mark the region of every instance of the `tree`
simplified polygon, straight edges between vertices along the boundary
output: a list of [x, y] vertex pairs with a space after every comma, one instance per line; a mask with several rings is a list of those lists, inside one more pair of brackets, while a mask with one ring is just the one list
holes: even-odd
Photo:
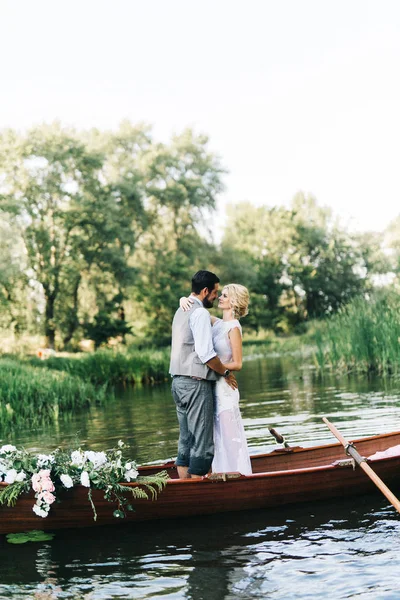
[[23, 329], [28, 327], [29, 319], [28, 308], [30, 303], [29, 302], [28, 278], [26, 272], [26, 259], [22, 242], [15, 228], [11, 227], [5, 218], [0, 216], [0, 322], [2, 326], [18, 334]]
[[[64, 342], [70, 338], [77, 323], [76, 317], [79, 288], [84, 271], [89, 272], [94, 265], [105, 272], [112, 273], [116, 281], [128, 280], [134, 271], [128, 264], [129, 255], [135, 241], [132, 225], [136, 217], [143, 212], [142, 198], [136, 182], [128, 177], [118, 178], [107, 177], [107, 165], [104, 152], [89, 148], [87, 143], [73, 130], [62, 129], [58, 124], [32, 129], [24, 136], [19, 136], [13, 131], [4, 132], [0, 139], [0, 166], [4, 174], [0, 198], [0, 208], [9, 213], [11, 222], [18, 226], [25, 246], [29, 268], [42, 287], [45, 301], [44, 327], [47, 344], [54, 348], [56, 333], [61, 322], [68, 323]], [[62, 318], [63, 311], [68, 305], [69, 298], [72, 318]]]
[[192, 130], [187, 129], [180, 135], [173, 137], [170, 144], [155, 144], [144, 156], [145, 170], [147, 203], [153, 220], [153, 229], [161, 226], [165, 221], [170, 229], [177, 250], [187, 234], [192, 233], [200, 223], [204, 223], [206, 216], [216, 208], [216, 197], [223, 189], [221, 177], [225, 171], [222, 167], [218, 158], [207, 150], [208, 138], [203, 135], [195, 135]]
[[[247, 202], [233, 206], [229, 206], [227, 210], [228, 215], [225, 233], [222, 244], [222, 260], [224, 265], [225, 257], [231, 265], [228, 271], [228, 280], [242, 283], [248, 287], [251, 293], [249, 314], [245, 322], [246, 326], [257, 330], [261, 328], [279, 329], [279, 324], [285, 309], [281, 306], [281, 296], [287, 286], [285, 254], [290, 244], [289, 226], [286, 209], [276, 208], [257, 207]], [[226, 278], [226, 269], [223, 274]], [[242, 279], [237, 276], [241, 275]]]
[[320, 318], [335, 311], [352, 298], [370, 288], [370, 275], [375, 272], [378, 265], [365, 241], [358, 236], [349, 234], [335, 222], [329, 210], [319, 206], [313, 197], [300, 193], [294, 198], [291, 209], [279, 208], [255, 207], [247, 203], [231, 208], [224, 244], [248, 256], [248, 262], [253, 261], [253, 268], [256, 276], [251, 285], [253, 304], [253, 317], [246, 322], [256, 327], [271, 327], [278, 331], [288, 332], [310, 318]]
[[200, 235], [199, 231], [206, 218], [215, 208], [217, 195], [223, 189], [221, 178], [223, 170], [217, 157], [210, 153], [207, 148], [208, 140], [205, 136], [197, 136], [190, 130], [186, 130], [182, 135], [174, 137], [170, 145], [158, 144], [148, 150], [144, 157], [149, 228], [142, 237], [135, 253], [135, 263], [140, 271], [140, 284], [136, 288], [137, 297], [148, 317], [147, 332], [156, 343], [164, 344], [169, 342], [171, 333], [171, 321], [178, 304], [179, 296], [190, 293], [190, 278], [197, 269], [209, 267], [208, 258], [212, 255], [207, 240]]
[[[112, 338], [120, 338], [123, 342], [126, 335], [132, 332], [132, 327], [125, 322], [124, 313], [121, 309], [123, 298], [122, 294], [118, 294], [110, 301], [106, 301], [103, 306], [94, 317], [93, 321], [85, 323], [83, 327], [86, 337], [94, 341], [96, 350], [102, 344], [107, 342]], [[112, 313], [116, 314], [114, 317]]]

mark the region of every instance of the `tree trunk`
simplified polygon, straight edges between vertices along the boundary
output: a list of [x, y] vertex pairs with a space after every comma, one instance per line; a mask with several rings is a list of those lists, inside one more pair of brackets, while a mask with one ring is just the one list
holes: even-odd
[[[119, 319], [124, 322], [125, 322], [125, 310], [123, 304], [119, 305], [117, 313], [118, 315], [118, 319]], [[126, 344], [126, 340], [125, 333], [123, 333], [121, 334], [122, 342], [124, 345]]]
[[48, 348], [54, 349], [55, 345], [55, 336], [54, 313], [54, 309], [55, 301], [56, 297], [54, 293], [52, 294], [46, 295], [45, 318], [45, 343]]
[[67, 328], [67, 332], [63, 340], [64, 346], [68, 344], [71, 340], [79, 324], [78, 315], [77, 317], [78, 309], [78, 294], [81, 277], [79, 277], [76, 282], [74, 287], [73, 294], [73, 306], [71, 310], [71, 314], [68, 320]]

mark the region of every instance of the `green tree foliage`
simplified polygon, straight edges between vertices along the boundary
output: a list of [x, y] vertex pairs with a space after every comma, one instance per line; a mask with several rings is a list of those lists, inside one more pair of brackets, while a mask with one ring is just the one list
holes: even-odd
[[126, 323], [122, 306], [122, 302], [123, 298], [122, 294], [118, 294], [110, 301], [106, 301], [103, 306], [94, 317], [93, 321], [84, 324], [84, 331], [87, 337], [94, 341], [96, 349], [104, 343], [108, 342], [112, 338], [119, 338], [123, 341], [127, 334], [132, 333], [132, 327]]
[[[142, 212], [141, 195], [134, 182], [118, 174], [113, 178], [107, 171], [107, 162], [103, 151], [95, 149], [90, 149], [74, 130], [63, 129], [56, 124], [31, 130], [24, 136], [19, 136], [13, 131], [4, 132], [0, 139], [0, 166], [3, 174], [0, 208], [9, 214], [11, 223], [17, 226], [24, 242], [29, 269], [42, 287], [45, 301], [44, 330], [48, 345], [54, 347], [56, 334], [60, 323], [66, 323], [65, 340], [68, 341], [77, 325], [77, 305], [79, 288], [83, 273], [89, 272], [94, 265], [105, 273], [112, 273], [116, 282], [129, 278], [130, 272], [127, 262], [134, 241], [132, 226], [136, 216]], [[69, 314], [63, 315], [67, 307]]]
[[135, 262], [140, 270], [140, 284], [136, 289], [137, 296], [148, 318], [147, 334], [157, 344], [169, 343], [171, 334], [171, 321], [178, 304], [179, 297], [190, 293], [190, 282], [192, 274], [200, 268], [210, 268], [209, 260], [210, 252], [209, 242], [200, 235], [199, 230], [205, 219], [215, 208], [217, 195], [222, 189], [221, 176], [223, 172], [218, 159], [207, 150], [208, 139], [204, 136], [197, 136], [190, 130], [186, 130], [182, 135], [174, 137], [170, 145], [160, 144], [155, 146], [145, 155], [147, 200], [149, 209], [150, 227], [140, 242], [135, 257]]
[[329, 210], [319, 206], [313, 198], [298, 194], [289, 208], [260, 206], [244, 203], [229, 207], [222, 244], [214, 245], [209, 228], [210, 220], [215, 217], [216, 200], [222, 189], [223, 169], [217, 156], [210, 152], [207, 138], [188, 129], [167, 143], [154, 142], [150, 127], [125, 121], [114, 131], [93, 130], [80, 132], [56, 124], [34, 128], [23, 135], [11, 130], [0, 132], [0, 326], [17, 332], [32, 331], [44, 333], [50, 346], [66, 347], [75, 343], [84, 335], [90, 336], [97, 346], [137, 330], [149, 342], [164, 344], [169, 343], [171, 321], [180, 296], [189, 293], [191, 276], [196, 270], [206, 268], [217, 273], [223, 283], [238, 282], [247, 286], [251, 293], [251, 310], [243, 325], [256, 330], [266, 328], [281, 332], [299, 330], [308, 318], [322, 318], [335, 312], [353, 298], [370, 290], [376, 274], [400, 270], [400, 239], [398, 223], [393, 223], [384, 237], [388, 253], [382, 252], [382, 240], [378, 234], [351, 235], [334, 220]]
[[23, 244], [16, 229], [10, 225], [9, 221], [0, 217], [0, 326], [18, 333], [24, 329], [29, 329], [30, 321], [29, 307], [32, 311], [30, 296], [33, 291], [29, 289], [29, 279], [26, 274], [26, 261]]
[[149, 150], [145, 156], [145, 163], [146, 191], [148, 199], [150, 212], [153, 218], [153, 224], [157, 229], [166, 222], [171, 229], [171, 235], [178, 251], [181, 243], [187, 234], [192, 234], [198, 224], [202, 222], [209, 211], [213, 211], [216, 206], [216, 196], [223, 188], [221, 177], [223, 170], [217, 157], [208, 151], [208, 137], [201, 135], [195, 135], [192, 130], [188, 129], [178, 136], [174, 136], [170, 144], [158, 144]]
[[222, 250], [236, 256], [231, 264], [247, 262], [249, 271], [253, 273], [252, 278], [247, 277], [252, 294], [252, 317], [247, 321], [248, 325], [256, 327], [267, 327], [286, 332], [298, 327], [308, 318], [321, 318], [335, 311], [352, 298], [370, 289], [370, 275], [384, 267], [385, 263], [361, 236], [351, 235], [335, 223], [329, 210], [318, 206], [314, 198], [299, 193], [294, 199], [290, 209], [281, 208], [255, 207], [247, 203], [231, 208]]

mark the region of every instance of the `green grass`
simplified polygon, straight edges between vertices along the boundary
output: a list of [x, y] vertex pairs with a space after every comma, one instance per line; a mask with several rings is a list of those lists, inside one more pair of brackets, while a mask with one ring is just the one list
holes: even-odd
[[288, 354], [301, 357], [305, 354], [309, 355], [312, 347], [315, 343], [315, 337], [316, 329], [321, 325], [314, 321], [308, 323], [306, 332], [298, 335], [280, 336], [276, 335], [271, 332], [267, 335], [256, 337], [244, 334], [243, 347], [243, 354], [247, 359], [258, 356], [279, 355], [283, 355]]
[[148, 350], [129, 349], [125, 352], [108, 350], [103, 350], [92, 353], [71, 355], [67, 357], [52, 357], [44, 361], [37, 358], [24, 359], [31, 365], [41, 369], [63, 371], [88, 381], [95, 385], [107, 385], [148, 383], [164, 381], [168, 376], [170, 352], [169, 347], [161, 350], [147, 349]]
[[35, 426], [55, 422], [62, 413], [75, 411], [89, 406], [96, 403], [102, 403], [108, 395], [104, 386], [96, 388], [93, 384], [82, 379], [64, 372], [56, 372], [41, 368], [37, 368], [12, 359], [2, 358], [0, 362], [0, 418], [1, 436], [15, 426]]
[[132, 349], [124, 352], [100, 351], [94, 353], [54, 357], [43, 361], [35, 357], [19, 356], [3, 356], [0, 360], [0, 436], [19, 424], [25, 426], [35, 426], [56, 421], [61, 414], [85, 408], [113, 396], [112, 387], [118, 384], [133, 384], [163, 381], [168, 377], [169, 357], [169, 349], [157, 350], [144, 350]]
[[320, 369], [331, 368], [342, 371], [373, 372], [384, 374], [398, 374], [400, 370], [400, 297], [393, 292], [389, 293], [382, 291], [370, 299], [358, 298], [342, 309], [319, 329], [315, 336], [316, 349], [315, 354], [315, 360]]

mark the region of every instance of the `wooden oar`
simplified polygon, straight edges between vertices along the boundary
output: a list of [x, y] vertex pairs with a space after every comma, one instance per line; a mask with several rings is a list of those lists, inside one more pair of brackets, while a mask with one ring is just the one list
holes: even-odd
[[343, 446], [347, 454], [350, 455], [370, 478], [389, 501], [396, 509], [400, 514], [400, 502], [396, 496], [391, 491], [367, 463], [364, 457], [359, 454], [352, 443], [347, 442], [345, 439], [333, 424], [324, 416], [322, 419], [333, 434]]

